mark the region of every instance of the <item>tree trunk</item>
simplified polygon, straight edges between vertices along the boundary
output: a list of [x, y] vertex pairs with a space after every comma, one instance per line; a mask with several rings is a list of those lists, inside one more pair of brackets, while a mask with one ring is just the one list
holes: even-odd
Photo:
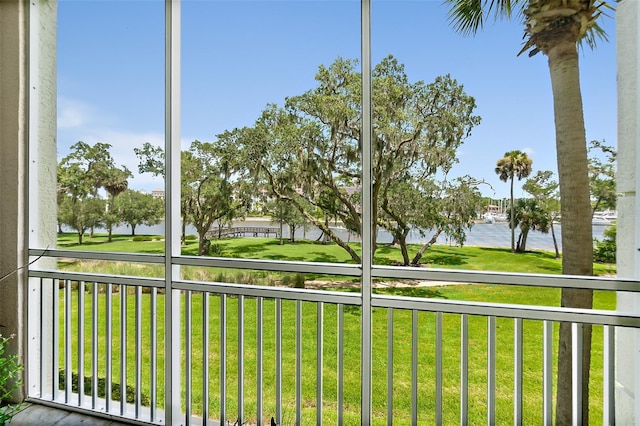
[[511, 240], [511, 250], [513, 254], [515, 251], [515, 227], [514, 206], [514, 196], [513, 192], [514, 192], [513, 188], [514, 184], [514, 177], [512, 174], [510, 185], [510, 218]]
[[418, 252], [414, 257], [411, 264], [416, 266], [419, 265], [420, 261], [427, 249], [433, 245], [437, 240], [442, 231], [442, 230], [438, 229], [434, 234], [430, 240], [422, 246]]
[[555, 251], [555, 258], [558, 259], [560, 258], [560, 255], [557, 240], [555, 233], [554, 227], [553, 224], [553, 220], [550, 226], [552, 237], [553, 242]]
[[131, 228], [131, 236], [135, 236], [135, 229], [136, 225], [132, 223], [130, 224]]
[[408, 266], [410, 261], [406, 242], [406, 235], [402, 234], [398, 235], [394, 234], [394, 240], [398, 242], [400, 246], [403, 259], [403, 264], [404, 266]]
[[[563, 257], [562, 262], [563, 274], [576, 275], [593, 275], [593, 265], [591, 213], [586, 142], [579, 75], [579, 65], [576, 41], [570, 35], [547, 51], [553, 94], [557, 158], [561, 203]], [[558, 355], [556, 425], [568, 425], [572, 423], [571, 325], [562, 323], [560, 327]], [[582, 425], [588, 425], [590, 356], [591, 348], [591, 327], [585, 327], [584, 334], [582, 360], [583, 364], [582, 385]], [[570, 289], [562, 289], [562, 306], [580, 308], [592, 308], [592, 290]]]
[[526, 246], [529, 229], [526, 229], [520, 233], [517, 244], [516, 251], [520, 253], [524, 253], [526, 250]]

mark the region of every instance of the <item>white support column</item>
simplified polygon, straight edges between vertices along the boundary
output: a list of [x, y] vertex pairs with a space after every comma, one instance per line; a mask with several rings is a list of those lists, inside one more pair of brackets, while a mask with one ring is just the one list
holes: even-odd
[[181, 5], [179, 0], [165, 0], [165, 198], [165, 417], [165, 423], [178, 425], [184, 422], [181, 406], [181, 367], [180, 292], [173, 289], [173, 281], [180, 278], [180, 265], [173, 265], [173, 257], [181, 255], [180, 238], [180, 150], [180, 41]]
[[[28, 100], [28, 232], [27, 240], [30, 248], [56, 248], [57, 214], [56, 180], [57, 168], [57, 76], [56, 72], [57, 32], [57, 2], [44, 0], [24, 2], [30, 4], [28, 32], [29, 45], [28, 60], [28, 81], [26, 85]], [[52, 284], [43, 288], [39, 279], [33, 279], [28, 284], [26, 316], [27, 314], [27, 396], [43, 396], [51, 392], [53, 376], [52, 367], [53, 352], [50, 346], [52, 341], [52, 330], [41, 324], [52, 324], [53, 318], [52, 303], [53, 291]], [[36, 262], [33, 267], [48, 269], [56, 269], [56, 260], [52, 258], [44, 258]]]
[[[640, 3], [636, 0], [622, 0], [617, 6], [616, 16], [617, 24], [618, 109], [617, 206], [618, 213], [617, 252], [617, 271], [619, 277], [640, 279], [640, 227], [637, 222], [640, 217], [640, 199], [636, 194], [640, 184], [640, 163], [638, 155], [638, 146], [640, 142], [640, 100], [638, 94], [638, 86], [640, 67], [640, 33], [638, 27], [640, 19]], [[616, 424], [637, 424], [640, 420], [640, 331], [618, 328], [616, 336]], [[618, 297], [617, 308], [622, 311], [640, 312], [640, 295], [620, 293]]]

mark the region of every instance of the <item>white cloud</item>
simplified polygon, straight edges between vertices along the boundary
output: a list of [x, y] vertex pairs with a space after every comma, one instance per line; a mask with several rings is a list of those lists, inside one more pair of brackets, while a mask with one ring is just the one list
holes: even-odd
[[89, 125], [93, 122], [95, 122], [96, 112], [94, 108], [88, 104], [82, 101], [62, 97], [58, 97], [58, 106], [57, 121], [59, 129], [78, 128]]
[[522, 149], [522, 152], [526, 153], [530, 157], [535, 154], [536, 151], [532, 148], [530, 147], [526, 147]]

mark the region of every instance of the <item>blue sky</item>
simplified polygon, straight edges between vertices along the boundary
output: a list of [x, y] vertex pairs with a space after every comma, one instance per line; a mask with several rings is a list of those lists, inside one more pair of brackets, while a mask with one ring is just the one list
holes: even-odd
[[[337, 57], [360, 58], [360, 2], [353, 0], [244, 1], [182, 0], [182, 140], [185, 147], [195, 139], [206, 141], [225, 130], [253, 124], [267, 103], [283, 104], [285, 97], [298, 95], [315, 86], [314, 76], [320, 64], [330, 65]], [[534, 170], [556, 170], [554, 129], [551, 92], [546, 56], [516, 56], [521, 47], [522, 27], [518, 20], [490, 22], [474, 37], [464, 37], [454, 31], [447, 21], [447, 8], [439, 1], [372, 1], [372, 51], [374, 64], [391, 53], [403, 64], [410, 81], [432, 81], [436, 76], [449, 73], [475, 98], [482, 122], [459, 150], [459, 161], [451, 175], [469, 174], [492, 184], [481, 188], [486, 196], [508, 197], [508, 185], [499, 181], [493, 170], [497, 160], [508, 150], [523, 149], [532, 157]], [[58, 151], [60, 158], [68, 153], [69, 146], [81, 139], [88, 143], [105, 142], [113, 145], [112, 153], [118, 164], [127, 166], [135, 175], [129, 187], [150, 190], [163, 185], [159, 179], [137, 174], [137, 162], [132, 149], [147, 142], [162, 146], [164, 139], [164, 3], [160, 0], [134, 1], [60, 0], [58, 6]], [[613, 15], [601, 21], [610, 41], [600, 42], [597, 50], [582, 49], [580, 57], [587, 140], [599, 139], [616, 146], [616, 90], [615, 21]]]

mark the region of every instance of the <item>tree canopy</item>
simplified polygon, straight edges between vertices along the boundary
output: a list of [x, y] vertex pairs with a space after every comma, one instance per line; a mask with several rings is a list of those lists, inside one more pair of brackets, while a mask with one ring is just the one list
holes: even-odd
[[[360, 188], [361, 184], [361, 89], [356, 60], [339, 58], [328, 67], [321, 65], [316, 76], [317, 86], [300, 95], [287, 98], [284, 107], [269, 104], [253, 127], [234, 130], [237, 140], [241, 142], [249, 164], [255, 165], [255, 175], [262, 179], [274, 197], [293, 204], [304, 216], [350, 254], [354, 261], [360, 262], [360, 255], [328, 227], [326, 217], [341, 221], [348, 230], [362, 236]], [[449, 75], [438, 77], [431, 83], [409, 81], [403, 66], [391, 55], [375, 66], [373, 73], [373, 162], [372, 178], [374, 242], [378, 226], [398, 235], [397, 222], [399, 218], [408, 226], [421, 226], [419, 215], [409, 212], [398, 204], [396, 193], [400, 192], [416, 199], [428, 197], [433, 187], [448, 187], [446, 175], [457, 161], [456, 151], [480, 121], [480, 117], [473, 115], [475, 100], [464, 92], [463, 86]], [[441, 215], [440, 222], [469, 224], [469, 218], [448, 214], [446, 209], [425, 206], [417, 206], [424, 214]], [[443, 225], [439, 231], [454, 228]]]

